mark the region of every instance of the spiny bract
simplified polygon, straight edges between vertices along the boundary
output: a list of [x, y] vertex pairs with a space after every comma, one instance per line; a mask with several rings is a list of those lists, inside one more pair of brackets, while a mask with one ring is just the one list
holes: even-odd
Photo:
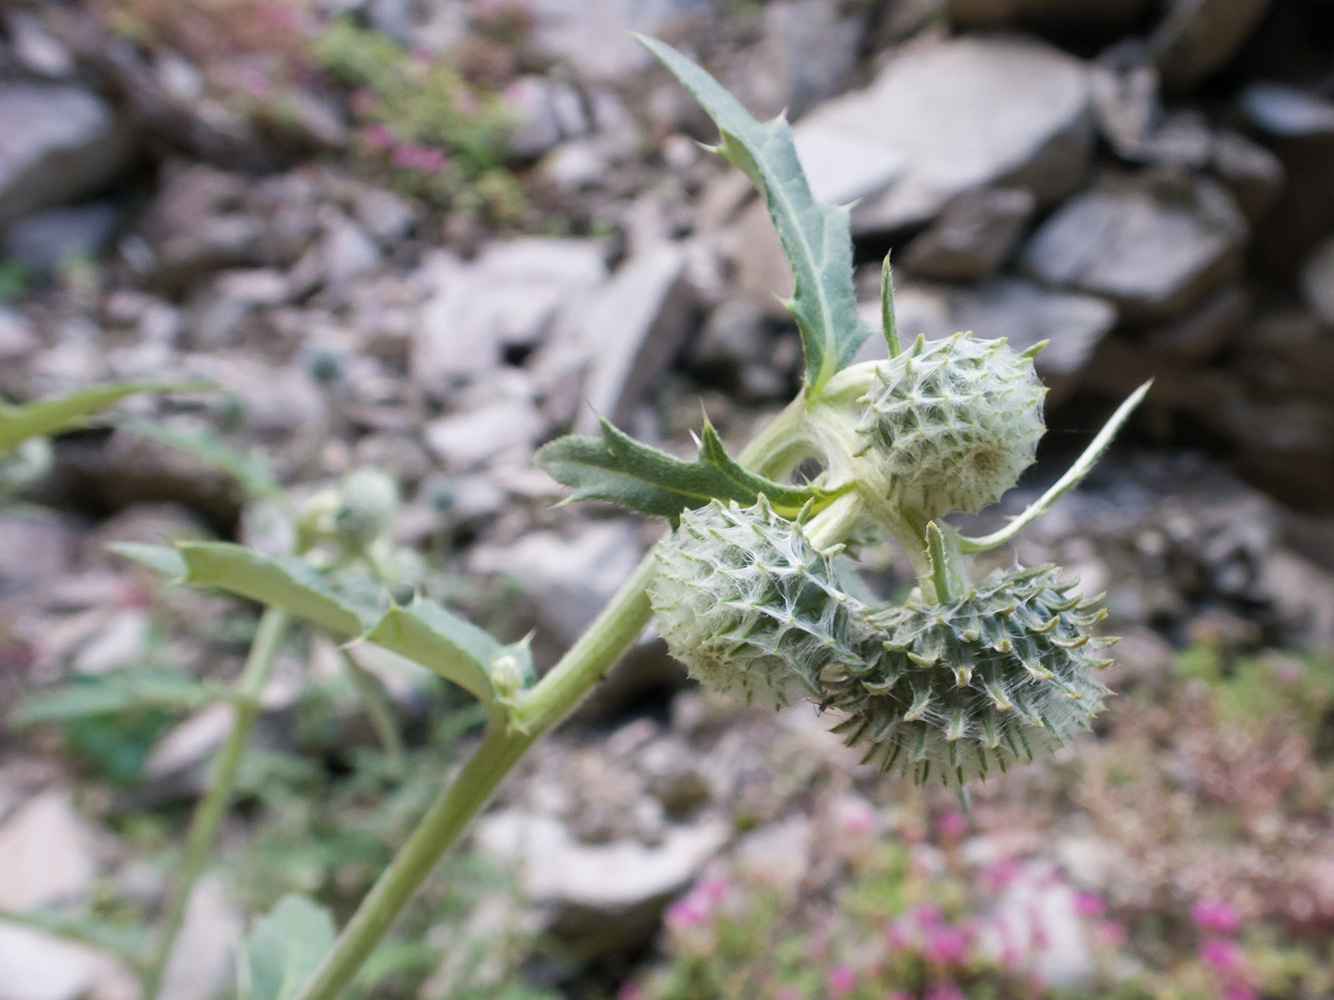
[[889, 499], [895, 507], [930, 521], [956, 510], [976, 512], [1008, 491], [1032, 462], [1043, 431], [1042, 402], [1046, 390], [1040, 385], [1030, 355], [1014, 353], [1003, 340], [977, 340], [964, 333], [928, 343], [921, 338], [910, 348], [877, 368], [878, 384], [862, 401], [866, 408], [858, 430], [868, 438], [861, 454], [873, 453], [889, 483]]
[[1031, 761], [1036, 752], [1058, 747], [1100, 710], [1107, 690], [1091, 673], [1109, 662], [1089, 653], [1116, 640], [1093, 637], [1092, 628], [1106, 613], [1094, 610], [1096, 601], [1069, 594], [1075, 584], [1057, 580], [1058, 568], [1051, 565], [991, 574], [966, 596], [942, 605], [911, 598], [905, 605], [876, 612], [866, 620], [877, 634], [865, 649], [861, 666], [852, 660], [826, 674], [823, 683], [827, 703], [849, 715], [835, 730], [845, 735], [849, 745], [867, 746], [866, 760], [888, 771], [898, 766], [922, 784], [934, 774], [947, 784], [986, 776], [992, 765], [1004, 770], [1016, 759]]
[[805, 697], [820, 698], [819, 676], [830, 662], [854, 659], [849, 636], [854, 621], [865, 609], [840, 590], [832, 562], [813, 548], [799, 525], [777, 515], [762, 495], [754, 507], [714, 503], [682, 514], [679, 526], [658, 550], [658, 568], [649, 592], [657, 623], [672, 653], [706, 689], [741, 697], [746, 703], [775, 709]]

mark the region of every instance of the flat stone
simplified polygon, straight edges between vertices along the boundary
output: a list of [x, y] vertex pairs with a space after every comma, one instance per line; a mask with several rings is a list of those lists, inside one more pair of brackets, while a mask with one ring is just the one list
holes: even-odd
[[1143, 336], [1144, 345], [1161, 356], [1185, 364], [1198, 364], [1212, 359], [1226, 347], [1249, 316], [1250, 295], [1240, 284], [1228, 284], [1209, 296], [1194, 310], [1173, 322], [1146, 330]]
[[498, 365], [509, 348], [531, 348], [546, 334], [562, 309], [576, 309], [581, 300], [606, 279], [607, 271], [602, 249], [592, 240], [529, 237], [489, 244], [473, 264], [464, 264], [446, 253], [434, 256], [424, 265], [417, 278], [427, 291], [412, 347], [412, 376], [434, 394], [443, 391], [450, 381], [475, 375]]
[[1227, 64], [1254, 30], [1271, 5], [1271, 0], [1173, 0], [1167, 14], [1150, 37], [1149, 44], [1162, 73], [1165, 86], [1174, 91], [1190, 90], [1202, 83]]
[[228, 985], [235, 982], [235, 949], [244, 930], [244, 917], [220, 875], [210, 874], [199, 879], [191, 892], [182, 926], [164, 971], [159, 1000], [212, 1000]]
[[62, 266], [81, 260], [94, 260], [102, 256], [114, 239], [122, 214], [116, 205], [104, 201], [73, 207], [59, 207], [42, 210], [13, 223], [5, 233], [4, 244], [7, 255], [21, 262], [37, 275], [53, 274]]
[[950, 203], [940, 218], [908, 245], [902, 259], [906, 268], [914, 274], [928, 279], [970, 281], [982, 279], [997, 271], [1013, 251], [1036, 207], [1034, 196], [1024, 188], [985, 188], [964, 193]]
[[582, 137], [589, 131], [589, 124], [580, 93], [570, 84], [543, 76], [530, 75], [519, 78], [506, 87], [504, 95], [517, 120], [509, 145], [510, 153], [522, 159], [536, 158], [566, 140]]
[[1107, 296], [1117, 302], [1125, 319], [1135, 322], [1161, 321], [1178, 314], [1239, 267], [1249, 227], [1230, 195], [1216, 182], [1205, 180], [1157, 183], [1149, 176], [1110, 179], [1065, 204], [1032, 236], [1020, 259], [1024, 270], [1048, 285]]
[[88, 826], [74, 809], [67, 790], [52, 788], [40, 794], [15, 811], [0, 830], [0, 908], [21, 912], [45, 905], [74, 903], [85, 897], [91, 888], [95, 867], [92, 853], [93, 836]]
[[93, 193], [110, 183], [128, 163], [132, 145], [131, 135], [106, 102], [82, 88], [61, 84], [9, 83], [0, 88], [0, 223]]
[[1334, 327], [1334, 236], [1318, 245], [1303, 264], [1300, 274], [1300, 285], [1304, 300], [1312, 312], [1316, 314], [1325, 325]]
[[[1040, 204], [1048, 204], [1072, 192], [1084, 178], [1092, 148], [1089, 72], [1083, 63], [1051, 47], [1023, 41], [965, 37], [905, 52], [888, 64], [869, 87], [818, 106], [796, 126], [797, 141], [814, 190], [822, 196], [864, 196], [853, 210], [852, 223], [855, 234], [891, 232], [930, 221], [962, 192], [985, 186], [1028, 187]], [[873, 160], [877, 168], [853, 183], [854, 156]], [[889, 157], [907, 159], [900, 177], [890, 177]], [[874, 180], [876, 174], [889, 177], [888, 186]], [[830, 150], [827, 156], [814, 155], [821, 145]], [[877, 163], [867, 152], [882, 149]]]
[[648, 53], [632, 39], [632, 31], [655, 35], [695, 13], [709, 14], [715, 6], [715, 0], [569, 0], [529, 0], [525, 7], [534, 15], [533, 39], [537, 47], [566, 61], [589, 79], [611, 79], [644, 70], [652, 62]]
[[646, 392], [680, 352], [691, 330], [696, 300], [685, 274], [687, 258], [681, 247], [671, 243], [662, 243], [644, 250], [624, 265], [590, 302], [573, 335], [588, 364], [582, 384], [587, 405], [578, 415], [575, 428], [583, 432], [595, 431], [599, 414], [619, 425], [625, 425]]
[[38, 348], [39, 341], [29, 321], [20, 313], [8, 307], [0, 306], [0, 360], [14, 360], [27, 356]]
[[546, 531], [531, 532], [509, 546], [477, 546], [470, 555], [470, 568], [477, 573], [506, 575], [515, 579], [535, 605], [540, 623], [555, 637], [567, 643], [574, 641], [639, 563], [641, 552], [636, 529], [628, 520], [614, 520], [585, 525], [570, 538]]
[[584, 957], [593, 957], [646, 941], [667, 904], [689, 886], [728, 839], [728, 824], [715, 818], [691, 826], [669, 826], [660, 844], [651, 847], [629, 840], [593, 845], [579, 843], [561, 821], [552, 816], [511, 810], [486, 816], [478, 824], [475, 837], [480, 849], [518, 872], [525, 897], [546, 911], [548, 928]]
[[0, 512], [0, 595], [9, 595], [32, 589], [46, 589], [69, 569], [75, 552], [76, 538], [71, 525], [56, 512], [40, 508], [11, 507]]
[[1147, 140], [1163, 114], [1160, 74], [1141, 44], [1119, 44], [1106, 51], [1091, 68], [1092, 99], [1099, 130], [1117, 155], [1130, 160], [1138, 159]]
[[753, 115], [766, 119], [784, 111], [793, 119], [800, 118], [812, 105], [841, 91], [855, 67], [865, 25], [862, 17], [843, 15], [839, 5], [821, 0], [775, 0], [764, 5], [760, 42], [734, 70], [740, 77], [736, 91]]
[[1213, 144], [1212, 171], [1232, 194], [1247, 219], [1253, 226], [1263, 220], [1284, 186], [1285, 172], [1282, 162], [1265, 147], [1236, 132], [1224, 130], [1215, 134]]
[[138, 978], [125, 967], [104, 953], [25, 927], [0, 923], [0, 1000], [134, 1000], [138, 995]]
[[466, 471], [490, 460], [505, 452], [516, 449], [531, 450], [542, 430], [543, 423], [532, 403], [526, 400], [511, 400], [499, 402], [432, 421], [424, 429], [425, 442], [432, 452], [443, 460], [450, 471]]

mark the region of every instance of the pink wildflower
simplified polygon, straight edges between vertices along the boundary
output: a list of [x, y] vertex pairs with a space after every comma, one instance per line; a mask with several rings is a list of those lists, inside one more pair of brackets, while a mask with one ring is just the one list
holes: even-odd
[[395, 142], [394, 136], [387, 126], [378, 123], [366, 127], [362, 131], [362, 139], [369, 147], [379, 150], [387, 149], [393, 146]]
[[712, 906], [722, 901], [730, 891], [730, 885], [726, 880], [718, 878], [700, 880], [690, 894], [696, 895], [706, 903]]
[[1087, 917], [1099, 917], [1105, 913], [1106, 907], [1103, 898], [1097, 893], [1085, 891], [1075, 893], [1074, 904], [1074, 909], [1077, 915]]
[[1211, 938], [1204, 941], [1199, 948], [1199, 955], [1202, 960], [1224, 975], [1236, 976], [1245, 970], [1245, 956], [1241, 947], [1235, 942], [1217, 938]]
[[989, 865], [981, 872], [982, 880], [990, 889], [997, 890], [1006, 888], [1018, 877], [1021, 871], [1020, 865], [1013, 860], [1006, 858]]
[[643, 989], [637, 984], [632, 982], [627, 982], [620, 987], [616, 995], [616, 1000], [643, 1000], [647, 995]]
[[1204, 929], [1232, 935], [1241, 929], [1241, 920], [1231, 905], [1223, 901], [1198, 901], [1192, 906], [1191, 915], [1196, 925]]
[[961, 812], [951, 811], [940, 817], [939, 826], [942, 834], [948, 837], [960, 837], [967, 831], [968, 825], [967, 819]]
[[922, 953], [928, 963], [944, 965], [959, 963], [965, 958], [969, 941], [969, 935], [964, 929], [957, 927], [944, 927], [933, 930], [928, 936]]
[[1232, 983], [1224, 987], [1223, 992], [1223, 1000], [1258, 1000], [1258, 996], [1253, 989], [1246, 985], [1238, 983]]
[[940, 908], [934, 904], [924, 903], [913, 907], [909, 914], [913, 922], [923, 929], [932, 929], [940, 926], [942, 922], [942, 914]]
[[1095, 933], [1099, 943], [1110, 948], [1118, 948], [1124, 945], [1128, 937], [1128, 933], [1124, 925], [1118, 922], [1110, 920], [1103, 920], [1098, 923]]
[[951, 981], [935, 983], [926, 994], [926, 1000], [966, 1000], [963, 994], [955, 983]]
[[852, 970], [845, 965], [840, 964], [835, 966], [829, 971], [828, 982], [828, 991], [831, 998], [838, 998], [846, 996], [856, 988], [856, 978]]
[[677, 930], [692, 927], [700, 926], [708, 921], [710, 914], [709, 910], [692, 896], [688, 895], [672, 904], [665, 913], [664, 919], [668, 927]]

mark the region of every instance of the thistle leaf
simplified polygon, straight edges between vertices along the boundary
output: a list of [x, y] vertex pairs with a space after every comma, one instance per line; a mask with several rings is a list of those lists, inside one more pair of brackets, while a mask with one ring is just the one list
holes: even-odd
[[687, 88], [718, 126], [722, 138], [715, 150], [746, 173], [764, 197], [793, 272], [795, 292], [785, 304], [797, 322], [806, 356], [806, 396], [816, 397], [831, 376], [849, 363], [871, 330], [858, 315], [852, 279], [852, 248], [847, 207], [816, 204], [798, 158], [789, 125], [782, 116], [761, 124], [707, 72], [674, 49], [654, 39], [636, 36]]
[[495, 699], [490, 677], [491, 668], [501, 656], [515, 653], [516, 647], [505, 646], [487, 632], [431, 601], [419, 599], [406, 607], [393, 606], [366, 636], [366, 640], [414, 661], [466, 689], [488, 705]]
[[335, 927], [330, 911], [304, 896], [289, 893], [280, 900], [269, 914], [256, 921], [251, 932], [242, 944], [238, 972], [238, 995], [241, 1000], [289, 1000], [312, 974], [335, 941]]
[[0, 404], [0, 455], [27, 439], [36, 436], [47, 435], [71, 429], [96, 412], [128, 396], [143, 392], [160, 391], [196, 391], [214, 388], [208, 383], [180, 383], [137, 381], [94, 386], [65, 395], [41, 399], [24, 405]]
[[170, 579], [177, 580], [184, 579], [189, 569], [179, 550], [175, 546], [144, 543], [124, 542], [108, 544], [107, 548], [116, 554], [152, 569]]
[[201, 682], [172, 671], [156, 669], [119, 670], [96, 678], [82, 678], [67, 686], [48, 693], [24, 699], [12, 712], [9, 719], [10, 725], [23, 726], [54, 721], [63, 721], [146, 708], [195, 709], [227, 697], [227, 691], [220, 686]]
[[575, 489], [566, 502], [590, 499], [608, 500], [647, 514], [668, 517], [674, 525], [682, 510], [699, 508], [714, 499], [753, 505], [761, 493], [766, 496], [775, 510], [792, 519], [807, 502], [831, 499], [831, 492], [778, 483], [751, 473], [730, 457], [713, 427], [705, 421], [697, 459], [689, 462], [638, 442], [601, 419], [602, 437], [568, 436], [549, 443], [539, 450], [534, 461], [556, 480]]
[[216, 588], [284, 609], [293, 615], [344, 636], [358, 636], [381, 617], [382, 609], [340, 592], [314, 568], [303, 560], [293, 557], [269, 557], [232, 543], [182, 543], [177, 547], [187, 567], [185, 579], [189, 583]]

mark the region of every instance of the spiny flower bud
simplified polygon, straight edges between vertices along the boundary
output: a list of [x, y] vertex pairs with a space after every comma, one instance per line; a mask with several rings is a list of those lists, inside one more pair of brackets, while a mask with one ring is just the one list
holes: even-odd
[[922, 783], [937, 774], [945, 784], [986, 776], [993, 765], [1004, 771], [1013, 760], [1031, 760], [1037, 751], [1054, 749], [1077, 731], [1086, 729], [1109, 691], [1091, 675], [1111, 660], [1099, 660], [1089, 652], [1116, 640], [1093, 637], [1092, 628], [1107, 612], [1094, 610], [1096, 601], [1069, 594], [1075, 584], [1057, 580], [1058, 569], [1051, 565], [992, 574], [965, 596], [947, 604], [931, 604], [919, 598], [874, 614], [866, 620], [879, 633], [866, 650], [861, 666], [852, 660], [824, 677], [825, 704], [839, 709], [849, 717], [834, 730], [845, 735], [848, 744], [867, 746], [865, 761], [877, 763], [886, 772], [898, 767]]
[[879, 384], [863, 401], [867, 408], [857, 430], [867, 438], [861, 453], [873, 452], [888, 483], [891, 505], [929, 521], [956, 510], [976, 512], [1008, 491], [1032, 462], [1043, 431], [1042, 403], [1045, 392], [1035, 373], [1031, 352], [1017, 354], [1001, 340], [978, 340], [959, 334], [929, 343], [921, 338], [909, 349], [877, 366]]
[[334, 515], [334, 532], [338, 541], [352, 549], [363, 549], [388, 530], [399, 501], [397, 487], [391, 478], [376, 469], [362, 468], [353, 472], [343, 484], [339, 497], [339, 504]]
[[822, 696], [817, 680], [828, 663], [855, 658], [848, 634], [864, 608], [840, 590], [831, 559], [817, 552], [798, 525], [777, 515], [762, 495], [756, 505], [748, 508], [718, 503], [682, 513], [679, 527], [658, 549], [658, 569], [649, 593], [659, 627], [671, 651], [707, 689], [740, 697], [747, 703], [776, 709], [801, 698]]

